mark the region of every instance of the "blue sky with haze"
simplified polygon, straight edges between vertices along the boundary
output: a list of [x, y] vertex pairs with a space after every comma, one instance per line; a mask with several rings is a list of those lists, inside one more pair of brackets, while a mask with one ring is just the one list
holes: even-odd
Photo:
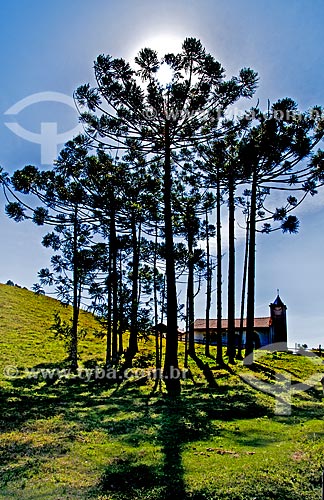
[[[158, 48], [170, 50], [172, 44], [189, 36], [197, 37], [224, 67], [228, 76], [235, 75], [241, 67], [250, 67], [259, 73], [260, 83], [255, 99], [245, 105], [254, 104], [260, 99], [260, 106], [266, 108], [267, 100], [273, 101], [288, 96], [296, 100], [302, 110], [315, 104], [324, 105], [324, 47], [323, 38], [324, 4], [322, 0], [244, 0], [196, 0], [174, 1], [123, 0], [61, 1], [49, 2], [30, 0], [0, 2], [0, 53], [1, 77], [0, 112], [0, 164], [6, 171], [11, 172], [28, 164], [41, 165], [41, 147], [14, 134], [4, 123], [18, 122], [24, 129], [40, 134], [41, 122], [56, 122], [59, 133], [71, 130], [77, 125], [77, 113], [64, 103], [44, 102], [27, 107], [16, 115], [4, 113], [22, 99], [39, 92], [60, 92], [70, 97], [79, 84], [93, 80], [93, 62], [99, 53], [108, 53], [116, 57], [132, 58], [141, 47], [156, 43]], [[256, 315], [268, 315], [268, 305], [275, 297], [277, 287], [288, 308], [289, 344], [304, 342], [310, 345], [324, 343], [324, 194], [320, 193], [298, 210], [301, 223], [299, 235], [292, 236], [279, 234], [259, 235], [257, 243]], [[1, 194], [1, 248], [0, 283], [10, 279], [29, 288], [37, 279], [37, 270], [49, 264], [50, 252], [41, 247], [40, 240], [46, 229], [37, 227], [28, 222], [17, 224], [4, 216], [4, 200]], [[240, 277], [243, 241], [238, 232], [237, 266]], [[198, 300], [197, 315], [203, 315], [203, 297]]]

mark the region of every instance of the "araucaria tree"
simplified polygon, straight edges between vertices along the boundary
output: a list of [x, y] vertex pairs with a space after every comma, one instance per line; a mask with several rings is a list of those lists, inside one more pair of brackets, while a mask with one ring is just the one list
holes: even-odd
[[[73, 372], [78, 368], [78, 325], [81, 300], [83, 291], [90, 284], [97, 269], [95, 263], [96, 245], [91, 242], [91, 225], [93, 221], [88, 212], [84, 210], [85, 194], [79, 183], [72, 180], [54, 170], [43, 172], [32, 166], [27, 166], [23, 169], [16, 171], [11, 178], [4, 179], [3, 183], [8, 203], [6, 207], [7, 215], [18, 222], [28, 218], [38, 225], [52, 226], [53, 231], [45, 235], [42, 242], [45, 247], [50, 247], [57, 253], [51, 257], [52, 270], [45, 268], [40, 270], [39, 275], [41, 285], [56, 285], [56, 294], [64, 304], [73, 304], [72, 326], [67, 329], [69, 332], [67, 341], [69, 358]], [[16, 193], [29, 195], [29, 204], [19, 198]], [[35, 200], [42, 206], [35, 206]], [[39, 290], [39, 285], [34, 289]]]
[[[161, 60], [155, 51], [148, 48], [141, 50], [135, 60], [137, 70], [122, 59], [114, 59], [109, 56], [99, 55], [94, 66], [97, 85], [94, 89], [88, 84], [79, 87], [75, 94], [76, 100], [80, 106], [88, 106], [88, 111], [82, 112], [81, 118], [90, 137], [108, 149], [121, 151], [133, 148], [138, 149], [149, 158], [154, 155], [160, 156], [163, 167], [163, 206], [166, 272], [167, 306], [167, 327], [164, 369], [164, 378], [169, 394], [180, 394], [180, 379], [173, 376], [178, 366], [177, 310], [178, 312], [175, 266], [174, 233], [172, 214], [172, 201], [173, 181], [178, 167], [177, 154], [180, 150], [208, 140], [209, 134], [206, 125], [212, 120], [217, 123], [223, 112], [240, 97], [251, 97], [256, 87], [257, 76], [251, 69], [242, 69], [237, 77], [225, 80], [223, 67], [211, 55], [206, 52], [199, 41], [193, 38], [189, 38], [184, 41], [181, 52], [177, 54], [166, 54]], [[158, 71], [162, 64], [166, 65], [172, 70], [172, 77], [168, 85], [162, 87], [158, 78]], [[218, 134], [224, 133], [220, 122]]]
[[[297, 217], [289, 214], [296, 206], [300, 204], [309, 192], [313, 196], [316, 192], [316, 187], [323, 182], [321, 167], [316, 168], [321, 152], [314, 155], [313, 151], [324, 136], [324, 125], [321, 109], [316, 106], [308, 112], [298, 112], [296, 103], [288, 97], [275, 103], [267, 115], [261, 113], [259, 109], [252, 110], [253, 120], [248, 132], [241, 140], [238, 147], [238, 162], [245, 178], [250, 183], [249, 228], [247, 307], [246, 353], [245, 364], [253, 364], [254, 334], [255, 271], [255, 252], [258, 217], [264, 221], [265, 218], [279, 225], [283, 232], [297, 233], [299, 223]], [[288, 195], [285, 206], [270, 210], [266, 208], [264, 201], [270, 193], [276, 191]], [[263, 223], [262, 232], [269, 233], [273, 229], [268, 221]], [[296, 197], [299, 192], [299, 198]]]

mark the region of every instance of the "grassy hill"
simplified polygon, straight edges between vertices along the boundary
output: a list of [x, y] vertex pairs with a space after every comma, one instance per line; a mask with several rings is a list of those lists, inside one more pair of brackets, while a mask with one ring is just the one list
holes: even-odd
[[[28, 369], [63, 368], [65, 356], [63, 346], [49, 331], [55, 310], [68, 318], [72, 312], [53, 299], [36, 295], [26, 290], [0, 285], [0, 392], [1, 404], [0, 427], [0, 499], [57, 500], [79, 499], [116, 500], [216, 499], [223, 500], [319, 500], [321, 496], [321, 471], [324, 461], [323, 393], [318, 381], [324, 366], [321, 360], [283, 353], [266, 354], [249, 370], [239, 363], [232, 367], [218, 367], [213, 359], [204, 357], [202, 348], [198, 347], [199, 365], [190, 360], [191, 375], [182, 382], [182, 396], [176, 400], [169, 400], [162, 391], [151, 394], [154, 382], [145, 378], [131, 378], [118, 385], [91, 379], [28, 377]], [[283, 382], [277, 380], [279, 374], [290, 375], [293, 385], [308, 379], [309, 390], [292, 395], [291, 415], [276, 415], [275, 397], [267, 392], [270, 387], [283, 389]], [[96, 338], [91, 332], [80, 344], [80, 366], [102, 365], [104, 357], [104, 340]], [[141, 343], [141, 351], [135, 361], [136, 367], [152, 367], [154, 339]], [[81, 325], [91, 330], [95, 325], [93, 317], [86, 313], [81, 313]], [[5, 368], [9, 366], [18, 368], [9, 376]], [[283, 391], [279, 396], [287, 402], [287, 395]], [[183, 344], [179, 347], [182, 364]]]
[[[63, 306], [53, 298], [36, 294], [26, 289], [0, 284], [0, 368], [2, 372], [5, 366], [11, 365], [21, 369], [35, 366], [37, 364], [49, 362], [56, 363], [62, 362], [66, 356], [63, 343], [56, 340], [54, 336], [49, 329], [53, 321], [54, 313], [59, 312], [62, 318], [67, 321], [72, 317], [72, 308]], [[89, 334], [80, 343], [80, 356], [85, 361], [93, 358], [98, 359], [104, 359], [104, 342], [94, 338], [92, 331], [98, 328], [98, 324], [91, 314], [81, 311], [80, 318], [80, 327], [89, 330]]]

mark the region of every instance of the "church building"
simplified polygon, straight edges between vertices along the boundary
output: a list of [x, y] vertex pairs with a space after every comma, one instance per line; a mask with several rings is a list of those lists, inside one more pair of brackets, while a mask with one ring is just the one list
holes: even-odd
[[[254, 343], [256, 349], [274, 343], [282, 343], [280, 350], [287, 350], [287, 320], [286, 313], [287, 307], [282, 301], [278, 294], [274, 302], [269, 305], [270, 309], [270, 316], [266, 317], [259, 317], [254, 319]], [[194, 332], [195, 342], [201, 343], [205, 343], [206, 337], [206, 321], [203, 319], [196, 319], [194, 325]], [[217, 326], [217, 319], [211, 319], [209, 323], [210, 325], [210, 335], [212, 344], [216, 344]], [[223, 345], [227, 346], [227, 339], [228, 319], [222, 319], [222, 337]], [[236, 343], [238, 346], [238, 342], [240, 327], [240, 319], [235, 319], [235, 325]], [[243, 348], [245, 347], [246, 339], [246, 319], [244, 319], [243, 326]]]

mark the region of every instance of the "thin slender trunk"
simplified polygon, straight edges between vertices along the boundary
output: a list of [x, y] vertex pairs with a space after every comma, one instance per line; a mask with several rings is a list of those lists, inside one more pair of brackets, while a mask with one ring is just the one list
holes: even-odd
[[161, 322], [163, 325], [164, 321], [164, 315], [165, 303], [166, 285], [166, 278], [164, 274], [163, 283], [163, 287], [161, 295]]
[[154, 268], [154, 279], [153, 283], [154, 301], [154, 313], [155, 335], [155, 340], [156, 362], [156, 367], [158, 371], [161, 367], [161, 360], [159, 350], [159, 342], [158, 319], [158, 309], [157, 286], [157, 256], [158, 234], [158, 228], [156, 222], [155, 229], [154, 255], [154, 260], [153, 264]]
[[187, 289], [186, 302], [186, 314], [185, 333], [185, 348], [184, 367], [187, 368], [188, 366], [188, 361], [189, 345], [188, 347], [189, 339], [189, 323], [188, 304], [188, 291]]
[[106, 360], [105, 362], [106, 368], [109, 368], [111, 361], [111, 352], [112, 330], [112, 321], [111, 323], [112, 315], [112, 251], [110, 243], [109, 245], [108, 268], [108, 277], [107, 284], [108, 288], [107, 293], [107, 322], [106, 345]]
[[116, 231], [115, 210], [113, 206], [111, 212], [110, 234], [110, 238], [112, 253], [112, 278], [111, 282], [112, 290], [112, 359], [113, 363], [116, 363], [118, 355], [118, 288], [117, 265], [117, 242]]
[[127, 355], [127, 357], [130, 364], [135, 355], [138, 351], [138, 291], [139, 269], [140, 254], [139, 253], [139, 242], [137, 236], [137, 228], [135, 216], [133, 216], [132, 221], [132, 245], [133, 255], [132, 278], [131, 308], [131, 321], [130, 330], [129, 345]]
[[250, 225], [249, 251], [248, 266], [248, 276], [247, 299], [247, 316], [246, 339], [246, 347], [244, 364], [249, 365], [253, 364], [253, 350], [254, 324], [255, 290], [255, 255], [256, 233], [256, 211], [257, 189], [257, 174], [254, 170], [252, 181], [251, 194]]
[[205, 217], [206, 225], [206, 252], [207, 266], [206, 273], [207, 271], [206, 292], [206, 334], [205, 355], [210, 357], [210, 318], [211, 296], [211, 286], [212, 282], [210, 260], [210, 254], [209, 231], [209, 224], [208, 211], [208, 207], [206, 207], [206, 219]]
[[188, 272], [187, 295], [187, 303], [188, 309], [187, 314], [188, 318], [189, 340], [189, 353], [191, 356], [195, 356], [194, 326], [194, 273], [193, 250], [193, 236], [189, 230], [188, 237]]
[[235, 348], [235, 201], [234, 197], [235, 193], [235, 183], [232, 174], [230, 172], [228, 196], [229, 218], [229, 241], [228, 256], [229, 254], [228, 263], [228, 342], [227, 353], [229, 357], [229, 363], [234, 365], [235, 361], [236, 346]]
[[216, 242], [217, 250], [217, 354], [216, 359], [219, 364], [223, 364], [222, 339], [222, 250], [221, 227], [221, 199], [220, 182], [219, 167], [217, 167], [217, 176], [216, 199], [216, 232], [217, 244]]
[[[164, 274], [163, 285], [163, 287], [161, 295], [161, 324], [163, 327], [164, 321], [164, 315], [165, 299], [166, 279]], [[160, 337], [160, 355], [161, 365], [162, 367], [163, 349], [163, 329], [161, 326]]]
[[124, 317], [124, 303], [123, 286], [122, 253], [120, 249], [119, 258], [119, 275], [120, 273], [119, 282], [119, 310], [118, 317], [119, 321], [118, 330], [118, 341], [119, 339], [118, 348], [118, 352], [120, 356], [123, 354], [123, 339]]
[[78, 294], [78, 300], [77, 304], [78, 312], [78, 318], [80, 313], [81, 300], [82, 296], [81, 297], [82, 291], [82, 287], [81, 278], [79, 274]]
[[75, 206], [74, 214], [73, 229], [73, 317], [72, 321], [71, 344], [70, 354], [71, 364], [71, 370], [75, 372], [78, 367], [78, 330], [79, 308], [79, 283], [78, 260], [78, 221], [77, 223], [78, 211], [77, 206]]
[[245, 302], [246, 289], [247, 269], [248, 260], [249, 238], [249, 227], [250, 223], [249, 216], [249, 212], [248, 212], [246, 224], [245, 250], [244, 261], [243, 271], [242, 290], [241, 299], [240, 322], [240, 327], [238, 343], [238, 347], [236, 359], [243, 360], [242, 354], [243, 336], [244, 324]]
[[168, 120], [165, 121], [165, 151], [164, 174], [164, 214], [165, 236], [166, 266], [167, 296], [167, 322], [166, 347], [164, 369], [164, 379], [168, 394], [171, 396], [180, 394], [180, 378], [174, 376], [175, 370], [178, 370], [178, 344], [177, 321], [177, 297], [175, 271], [175, 264], [173, 235], [172, 212], [172, 203], [171, 199], [172, 187], [171, 153], [170, 142], [170, 125]]

